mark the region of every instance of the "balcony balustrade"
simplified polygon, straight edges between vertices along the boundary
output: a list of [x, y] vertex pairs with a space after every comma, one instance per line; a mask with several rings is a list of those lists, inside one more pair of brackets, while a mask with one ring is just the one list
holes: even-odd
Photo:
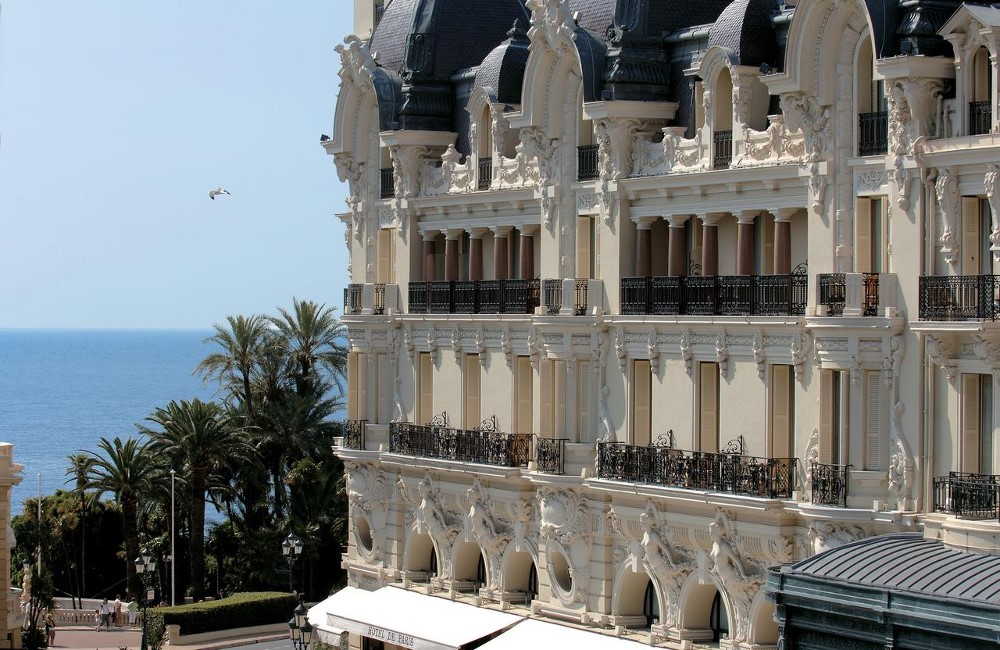
[[394, 171], [392, 167], [388, 168], [380, 169], [380, 198], [391, 198], [395, 196], [394, 175]]
[[835, 465], [812, 462], [811, 467], [811, 499], [813, 504], [820, 505], [846, 507], [847, 501], [850, 465]]
[[418, 425], [404, 422], [390, 423], [389, 436], [389, 452], [413, 457], [473, 463], [498, 467], [527, 468], [529, 461], [535, 461], [539, 472], [562, 473], [565, 460], [565, 440], [540, 439], [532, 434], [522, 434], [499, 432], [489, 428], [472, 430], [455, 429], [439, 424]]
[[888, 111], [864, 113], [859, 115], [858, 145], [858, 156], [883, 155], [887, 153], [888, 143]]
[[713, 169], [727, 169], [731, 166], [733, 155], [733, 130], [719, 130], [713, 133]]
[[478, 163], [478, 176], [477, 189], [481, 191], [487, 190], [490, 188], [492, 181], [492, 159], [480, 159]]
[[598, 446], [598, 478], [687, 489], [720, 492], [763, 498], [791, 498], [795, 485], [796, 458], [763, 458], [738, 454], [686, 451], [664, 446], [640, 446], [617, 442], [600, 442]]
[[621, 314], [626, 315], [756, 315], [765, 316], [804, 315], [807, 291], [807, 276], [800, 274], [762, 276], [706, 276], [633, 278], [623, 278], [621, 284]]
[[577, 180], [581, 181], [597, 179], [599, 176], [599, 145], [586, 145], [577, 147], [577, 157], [578, 167]]
[[451, 282], [445, 281], [423, 282], [411, 282], [408, 287], [409, 313], [454, 314], [531, 314], [540, 305], [540, 280], [494, 280], [492, 281], [473, 281]]
[[[559, 315], [565, 307], [564, 297], [566, 281], [559, 279], [547, 279], [542, 281], [542, 302], [548, 315]], [[577, 315], [584, 315], [588, 312], [590, 279], [574, 279], [573, 284], [573, 295], [572, 314]]]
[[[854, 315], [869, 316], [878, 316], [881, 302], [880, 289], [880, 274], [876, 273], [847, 274], [842, 273], [817, 275], [818, 298], [816, 303], [826, 307], [826, 316], [838, 317], [845, 315], [845, 309]], [[855, 282], [859, 283], [858, 304], [854, 304], [853, 291]]]
[[981, 520], [1000, 520], [1000, 476], [970, 473], [950, 472], [948, 477], [934, 477], [934, 512], [953, 514], [958, 517]]
[[991, 101], [978, 101], [969, 103], [969, 134], [974, 135], [989, 134], [992, 130], [992, 112]]
[[346, 420], [345, 425], [343, 443], [344, 448], [355, 450], [364, 450], [366, 445], [366, 432], [367, 420]]
[[395, 310], [397, 306], [397, 284], [374, 283], [362, 284], [348, 284], [344, 291], [344, 315], [385, 315], [387, 307]]
[[973, 276], [922, 276], [919, 280], [919, 320], [930, 321], [997, 320], [1000, 309], [1000, 275], [975, 275]]
[[344, 313], [352, 315], [361, 314], [362, 310], [363, 290], [365, 285], [361, 284], [349, 284], [344, 290]]

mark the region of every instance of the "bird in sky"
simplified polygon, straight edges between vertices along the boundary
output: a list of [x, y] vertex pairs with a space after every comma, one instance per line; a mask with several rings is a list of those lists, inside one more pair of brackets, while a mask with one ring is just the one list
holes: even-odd
[[215, 189], [208, 192], [209, 198], [214, 201], [216, 197], [223, 194], [228, 195], [232, 195], [228, 190], [221, 187]]

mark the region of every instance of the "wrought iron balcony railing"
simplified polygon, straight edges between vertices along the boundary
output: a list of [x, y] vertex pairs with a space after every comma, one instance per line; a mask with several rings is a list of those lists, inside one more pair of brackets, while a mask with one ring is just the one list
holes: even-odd
[[363, 304], [363, 294], [364, 284], [349, 284], [344, 290], [344, 314], [356, 315], [361, 313]]
[[391, 198], [395, 196], [394, 173], [393, 168], [388, 168], [380, 169], [380, 198]]
[[733, 154], [733, 130], [719, 130], [713, 133], [713, 169], [728, 169], [731, 165]]
[[[821, 274], [817, 275], [818, 297], [817, 304], [825, 306], [827, 316], [842, 317], [847, 306], [849, 275], [854, 278], [854, 274], [834, 273], [832, 274]], [[880, 303], [880, 274], [876, 273], [855, 274], [860, 277], [862, 292], [860, 308], [863, 316], [878, 316]]]
[[919, 278], [919, 319], [929, 321], [996, 320], [1000, 311], [1000, 275], [975, 275], [973, 276], [923, 276]]
[[478, 163], [478, 176], [477, 189], [481, 191], [490, 189], [492, 181], [492, 159], [486, 158], [488, 159], [480, 159]]
[[391, 423], [389, 433], [389, 452], [414, 457], [474, 463], [499, 467], [528, 467], [528, 462], [534, 460], [539, 471], [547, 473], [562, 473], [565, 461], [565, 440], [555, 440], [540, 438], [533, 435], [500, 432], [495, 430], [495, 418], [491, 427], [469, 430], [450, 428], [439, 423], [423, 425], [401, 422]]
[[540, 280], [495, 280], [493, 281], [473, 281], [451, 282], [445, 281], [423, 282], [410, 282], [408, 287], [409, 313], [461, 314], [531, 314], [540, 305]]
[[992, 112], [991, 101], [978, 101], [969, 103], [969, 134], [974, 135], [989, 134], [992, 130]]
[[948, 477], [934, 477], [934, 511], [951, 514], [959, 517], [983, 520], [1000, 520], [1000, 476], [994, 475], [954, 472], [950, 472]]
[[[547, 279], [542, 281], [542, 302], [548, 315], [558, 315], [561, 311], [564, 304], [564, 281], [559, 279]], [[584, 315], [588, 312], [589, 288], [589, 279], [574, 279], [574, 290], [573, 315]]]
[[859, 114], [858, 151], [858, 156], [883, 155], [887, 153], [888, 143], [888, 111]]
[[807, 276], [802, 274], [762, 276], [706, 276], [633, 278], [623, 278], [621, 282], [621, 314], [626, 315], [756, 315], [767, 316], [804, 314], [807, 300]]
[[347, 420], [345, 424], [343, 442], [343, 446], [348, 449], [357, 450], [364, 450], [366, 445], [366, 432], [367, 420]]
[[813, 504], [833, 506], [846, 507], [847, 503], [849, 472], [850, 465], [834, 465], [811, 462], [811, 499]]
[[577, 181], [592, 180], [599, 177], [599, 145], [585, 145], [577, 147], [577, 158], [578, 168]]
[[763, 498], [791, 498], [795, 485], [796, 458], [763, 458], [737, 454], [685, 451], [665, 446], [640, 446], [617, 442], [602, 442], [597, 444], [598, 478], [687, 489], [720, 492]]

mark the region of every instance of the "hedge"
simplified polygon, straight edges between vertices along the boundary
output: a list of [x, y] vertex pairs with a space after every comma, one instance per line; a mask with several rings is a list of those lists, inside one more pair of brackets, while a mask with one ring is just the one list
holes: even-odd
[[179, 625], [182, 635], [198, 634], [207, 632], [287, 622], [292, 616], [298, 602], [294, 595], [284, 592], [250, 592], [234, 594], [220, 600], [208, 601], [171, 607], [156, 607], [148, 609], [146, 613], [147, 634], [153, 648], [159, 647], [166, 625]]

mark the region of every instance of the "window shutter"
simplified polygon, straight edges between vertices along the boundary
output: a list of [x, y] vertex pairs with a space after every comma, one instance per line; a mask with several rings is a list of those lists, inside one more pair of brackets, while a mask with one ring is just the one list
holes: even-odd
[[855, 221], [855, 273], [872, 273], [872, 223], [871, 200], [867, 198], [858, 198], [856, 202]]
[[865, 469], [871, 471], [881, 470], [882, 441], [884, 434], [882, 423], [882, 380], [880, 371], [865, 371], [865, 440], [866, 450]]
[[962, 374], [962, 437], [961, 446], [962, 450], [961, 471], [977, 473], [980, 468], [980, 461], [979, 457], [981, 433], [980, 415], [981, 411], [980, 397], [980, 376], [976, 374]]
[[386, 354], [378, 354], [376, 359], [377, 365], [377, 377], [376, 384], [378, 399], [377, 423], [381, 424], [389, 423], [390, 418], [390, 414], [392, 391], [392, 378], [389, 368], [388, 358]]
[[418, 424], [424, 424], [430, 422], [434, 415], [433, 392], [433, 362], [431, 353], [419, 353], [420, 410]]
[[540, 429], [539, 434], [545, 438], [552, 438], [554, 429], [553, 414], [554, 370], [554, 361], [550, 359], [543, 359], [541, 362], [540, 372], [541, 376], [540, 397]]
[[792, 396], [791, 367], [787, 365], [772, 365], [771, 370], [771, 429], [772, 433], [771, 456], [775, 458], [786, 458], [791, 457], [791, 414]]
[[979, 201], [977, 197], [962, 197], [962, 228], [961, 251], [963, 262], [962, 270], [965, 275], [977, 275], [981, 274], [979, 255], [981, 247], [980, 231]]
[[576, 442], [596, 440], [593, 423], [592, 412], [593, 405], [591, 382], [591, 361], [581, 361], [577, 374], [578, 379], [577, 394], [577, 431]]
[[477, 428], [481, 422], [481, 369], [478, 354], [465, 354], [464, 380], [465, 388], [464, 429], [471, 430]]
[[718, 391], [719, 371], [718, 364], [714, 363], [702, 362], [700, 366], [700, 409], [699, 428], [700, 452], [718, 452], [719, 429], [718, 410]]
[[987, 101], [991, 100], [990, 85], [991, 65], [987, 48], [980, 48], [977, 52], [975, 56], [973, 69], [975, 78], [974, 83], [974, 94], [973, 101]]
[[380, 229], [378, 239], [378, 282], [383, 283], [393, 283], [393, 263], [394, 233], [392, 229]]
[[832, 464], [835, 455], [834, 450], [835, 439], [834, 430], [834, 410], [837, 402], [835, 394], [837, 388], [834, 370], [820, 370], [820, 411], [819, 434], [819, 455], [818, 462], [825, 464]]
[[566, 411], [567, 379], [566, 364], [566, 360], [556, 360], [553, 365], [554, 383], [553, 406], [553, 438], [566, 438], [566, 433], [565, 419]]
[[518, 356], [516, 364], [516, 386], [517, 433], [533, 433], [533, 413], [532, 408], [533, 372], [530, 362], [530, 356]]
[[369, 419], [368, 408], [369, 387], [368, 384], [368, 366], [367, 353], [358, 353], [357, 357], [358, 361], [358, 419]]
[[359, 377], [358, 370], [359, 366], [358, 357], [358, 353], [352, 352], [348, 354], [348, 420], [359, 420]]
[[632, 423], [633, 435], [633, 444], [642, 446], [650, 444], [651, 440], [651, 369], [649, 360], [634, 360], [633, 365]]
[[774, 264], [774, 219], [772, 215], [768, 214], [762, 214], [758, 219], [761, 231], [761, 275], [768, 275], [773, 274]]
[[589, 217], [577, 217], [577, 240], [576, 263], [576, 278], [592, 278], [592, 249], [593, 245], [592, 238], [592, 219]]

